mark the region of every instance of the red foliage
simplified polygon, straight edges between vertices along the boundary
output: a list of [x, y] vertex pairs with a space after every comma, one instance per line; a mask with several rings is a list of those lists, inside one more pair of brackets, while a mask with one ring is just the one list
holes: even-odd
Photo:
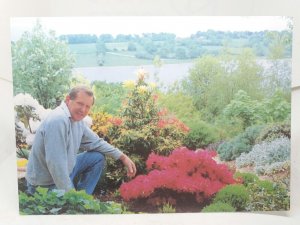
[[169, 114], [167, 109], [165, 108], [158, 112], [159, 120], [157, 124], [158, 127], [161, 128], [165, 128], [167, 126], [173, 126], [179, 129], [183, 132], [187, 133], [189, 131], [189, 127], [188, 127], [182, 122], [177, 118], [176, 117]]
[[169, 125], [174, 126], [181, 130], [181, 131], [186, 133], [187, 132], [189, 131], [189, 128], [182, 122], [175, 117], [171, 117], [169, 118], [161, 119], [159, 120], [157, 125], [159, 128], [163, 128]]
[[175, 191], [178, 193], [190, 193], [195, 195], [196, 201], [201, 202], [206, 198], [208, 198], [217, 192], [226, 185], [236, 183], [231, 172], [229, 170], [226, 165], [217, 163], [213, 158], [216, 154], [216, 152], [203, 150], [199, 151], [193, 151], [183, 147], [176, 149], [167, 157], [157, 155], [153, 153], [149, 155], [147, 162], [147, 169], [151, 171], [146, 175], [139, 175], [133, 180], [127, 183], [123, 183], [120, 188], [121, 196], [127, 201], [140, 198], [146, 198], [153, 194], [160, 189]]
[[159, 117], [164, 116], [166, 116], [168, 114], [168, 110], [165, 108], [162, 109], [157, 113]]
[[122, 119], [117, 117], [112, 117], [114, 118], [110, 118], [108, 121], [115, 126], [121, 126], [123, 122], [123, 120]]

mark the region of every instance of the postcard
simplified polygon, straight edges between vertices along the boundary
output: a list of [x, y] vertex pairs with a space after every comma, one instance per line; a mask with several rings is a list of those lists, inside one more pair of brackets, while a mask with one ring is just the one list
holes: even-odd
[[290, 206], [291, 126], [291, 88], [293, 21], [291, 17], [257, 16], [215, 16], [117, 17], [16, 17], [11, 19], [11, 36], [17, 161], [20, 215], [169, 213], [246, 212], [269, 211], [288, 211]]

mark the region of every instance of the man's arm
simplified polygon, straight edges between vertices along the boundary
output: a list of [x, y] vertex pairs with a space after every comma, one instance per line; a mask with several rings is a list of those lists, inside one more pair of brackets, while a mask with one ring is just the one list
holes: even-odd
[[81, 149], [86, 151], [93, 150], [99, 151], [105, 155], [108, 155], [112, 157], [117, 160], [120, 159], [123, 163], [127, 170], [127, 174], [130, 178], [131, 177], [135, 176], [136, 172], [136, 167], [134, 163], [130, 158], [117, 148], [116, 148], [108, 143], [97, 135], [89, 128], [85, 126], [85, 130], [84, 135], [81, 146]]
[[124, 153], [117, 148], [116, 148], [108, 143], [103, 139], [98, 137], [98, 135], [94, 133], [91, 129], [84, 125], [84, 131], [83, 136], [81, 142], [80, 149], [83, 151], [89, 151], [93, 150], [94, 151], [98, 151], [107, 156], [110, 156], [116, 160], [118, 160], [121, 156]]

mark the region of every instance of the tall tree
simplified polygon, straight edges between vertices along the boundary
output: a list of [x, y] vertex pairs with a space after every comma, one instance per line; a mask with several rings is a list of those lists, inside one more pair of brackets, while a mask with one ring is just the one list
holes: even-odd
[[12, 47], [13, 78], [14, 80], [14, 94], [23, 93], [28, 93], [38, 100], [40, 104], [47, 108], [53, 108], [66, 92], [70, 86], [72, 72], [71, 70], [74, 64], [74, 58], [70, 53], [67, 45], [56, 38], [55, 33], [50, 31], [48, 34], [44, 31], [40, 23], [38, 21], [31, 32], [25, 32], [22, 36]]
[[270, 60], [270, 67], [266, 72], [265, 81], [267, 85], [270, 90], [271, 96], [278, 90], [283, 91], [286, 93], [287, 98], [290, 98], [291, 72], [291, 64], [290, 59], [291, 55], [292, 33], [290, 29], [286, 31], [278, 32], [268, 32], [268, 36], [270, 44], [269, 47], [269, 54], [268, 56]]
[[[196, 60], [195, 64], [191, 69], [189, 75], [187, 79], [183, 81], [183, 86], [187, 93], [191, 95], [194, 101], [196, 108], [201, 111], [208, 108], [210, 104], [209, 95], [209, 91], [216, 80], [224, 73], [224, 69], [221, 64], [221, 63], [216, 57], [210, 56], [205, 56]], [[217, 91], [219, 90], [214, 90]]]
[[254, 53], [253, 49], [247, 48], [246, 47], [236, 59], [237, 64], [236, 65], [236, 70], [233, 71], [232, 79], [233, 79], [234, 86], [234, 90], [233, 94], [237, 93], [238, 90], [242, 90], [246, 91], [251, 98], [256, 99], [261, 99], [263, 96], [263, 91], [261, 87], [262, 75], [262, 66], [261, 66], [257, 63], [257, 59]]
[[261, 83], [260, 72], [261, 74], [261, 67], [257, 65], [255, 56], [251, 50], [245, 49], [242, 54], [236, 57], [227, 57], [222, 55], [222, 57], [205, 56], [198, 59], [195, 64], [191, 69], [188, 77], [183, 83], [183, 87], [186, 92], [191, 95], [197, 109], [202, 112], [204, 116], [207, 120], [212, 121], [220, 114], [227, 104], [231, 101], [238, 90], [245, 90], [254, 99], [258, 99], [262, 98]]

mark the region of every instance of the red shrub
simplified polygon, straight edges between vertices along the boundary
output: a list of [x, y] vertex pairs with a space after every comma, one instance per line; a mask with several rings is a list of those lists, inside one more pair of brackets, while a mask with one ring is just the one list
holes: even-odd
[[210, 197], [226, 185], [235, 183], [232, 173], [229, 170], [225, 164], [217, 164], [213, 158], [216, 154], [216, 152], [203, 150], [199, 151], [192, 151], [186, 148], [177, 148], [167, 157], [157, 155], [153, 153], [149, 155], [147, 162], [147, 169], [151, 171], [146, 175], [142, 175], [138, 176], [133, 180], [127, 183], [123, 183], [120, 188], [121, 196], [127, 201], [135, 199], [144, 198], [151, 196], [154, 197], [156, 192], [161, 192], [161, 190], [169, 190], [181, 194], [189, 193], [194, 195], [196, 201], [201, 202], [205, 199]]
[[158, 112], [159, 120], [157, 124], [157, 127], [162, 128], [164, 128], [168, 126], [173, 126], [177, 128], [182, 132], [186, 133], [190, 130], [183, 122], [178, 119], [173, 115], [169, 114], [168, 110], [165, 108]]

